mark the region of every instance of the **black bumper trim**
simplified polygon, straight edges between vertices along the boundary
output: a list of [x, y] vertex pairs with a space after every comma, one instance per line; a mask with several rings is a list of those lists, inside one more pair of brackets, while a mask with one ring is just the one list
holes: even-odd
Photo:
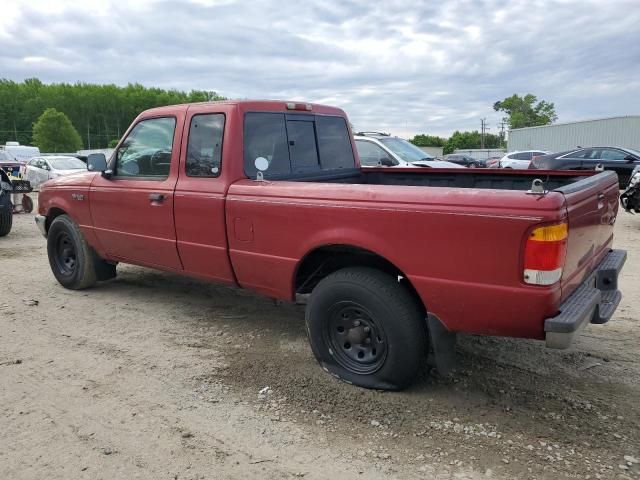
[[612, 316], [621, 300], [621, 294], [617, 287], [618, 276], [626, 260], [627, 255], [625, 250], [611, 250], [596, 268], [578, 288], [560, 305], [560, 313], [553, 317], [545, 319], [546, 345], [551, 348], [568, 348], [579, 330], [589, 323], [602, 324], [607, 322]]

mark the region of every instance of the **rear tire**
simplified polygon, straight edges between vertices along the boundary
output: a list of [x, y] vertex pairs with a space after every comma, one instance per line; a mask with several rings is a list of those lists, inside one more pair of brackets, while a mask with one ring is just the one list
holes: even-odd
[[0, 192], [0, 238], [9, 234], [12, 228], [13, 212], [13, 206], [11, 202], [10, 195]]
[[411, 293], [392, 276], [375, 269], [363, 267], [354, 267], [340, 270], [324, 278], [313, 290], [306, 311], [306, 322], [309, 339], [314, 355], [322, 367], [334, 376], [348, 383], [367, 388], [387, 390], [398, 390], [408, 387], [413, 381], [427, 356], [427, 327], [423, 309]]
[[60, 284], [66, 288], [77, 290], [91, 287], [99, 280], [105, 280], [116, 275], [115, 266], [106, 262], [98, 256], [85, 240], [79, 227], [68, 215], [60, 215], [54, 219], [49, 228], [47, 238], [47, 250], [50, 264], [53, 274]]

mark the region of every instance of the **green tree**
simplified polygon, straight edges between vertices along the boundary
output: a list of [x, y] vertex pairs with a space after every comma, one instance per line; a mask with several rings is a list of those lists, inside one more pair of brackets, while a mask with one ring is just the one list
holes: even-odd
[[33, 142], [42, 152], [74, 152], [82, 148], [82, 141], [80, 136], [67, 116], [54, 108], [47, 108], [33, 125]]
[[508, 115], [504, 119], [509, 125], [510, 129], [544, 125], [550, 124], [557, 120], [554, 103], [542, 100], [538, 101], [536, 95], [528, 94], [523, 97], [515, 94], [501, 101], [495, 102], [493, 106], [494, 110], [504, 112]]
[[124, 86], [77, 83], [73, 84], [63, 83], [46, 84], [35, 78], [17, 82], [0, 78], [0, 144], [4, 144], [7, 140], [16, 140], [23, 144], [32, 144], [32, 128], [39, 115], [48, 108], [54, 108], [66, 114], [75, 128], [81, 135], [87, 148], [106, 148], [111, 140], [120, 138], [134, 118], [142, 111], [154, 107], [173, 104], [219, 100], [225, 99], [213, 91], [195, 90], [188, 92], [145, 87], [139, 84], [131, 84]]
[[[452, 153], [457, 149], [480, 149], [482, 145], [481, 133], [475, 130], [465, 132], [455, 131], [445, 143], [443, 149], [443, 153], [446, 154]], [[486, 133], [484, 137], [484, 148], [490, 149], [493, 148], [500, 148], [500, 136]]]
[[415, 145], [421, 147], [442, 147], [445, 145], [446, 139], [441, 137], [423, 134], [417, 134], [412, 139], [408, 140]]
[[108, 142], [108, 148], [113, 148], [117, 147], [117, 145], [119, 141], [118, 139], [114, 139]]

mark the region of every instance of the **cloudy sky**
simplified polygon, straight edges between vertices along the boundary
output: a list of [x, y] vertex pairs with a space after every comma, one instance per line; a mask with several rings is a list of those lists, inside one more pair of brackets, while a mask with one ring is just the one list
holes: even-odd
[[382, 130], [405, 136], [421, 133], [447, 135], [456, 129], [479, 129], [480, 117], [486, 117], [494, 134], [501, 115], [491, 110], [494, 102], [514, 93], [532, 93], [555, 104], [560, 121], [640, 113], [640, 1], [512, 1], [506, 0], [388, 1], [340, 0], [311, 1], [151, 0], [2, 0], [0, 7], [0, 78], [19, 80], [35, 76], [46, 82], [139, 83], [167, 88], [214, 90], [229, 98], [260, 98], [306, 100], [344, 107], [357, 129]]

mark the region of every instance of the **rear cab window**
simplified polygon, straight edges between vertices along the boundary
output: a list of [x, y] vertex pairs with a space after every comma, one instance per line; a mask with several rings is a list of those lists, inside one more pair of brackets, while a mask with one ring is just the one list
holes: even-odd
[[355, 160], [347, 125], [343, 117], [326, 115], [250, 112], [245, 115], [244, 126], [244, 170], [248, 177], [255, 178], [257, 173], [255, 163], [258, 158], [265, 158], [269, 166], [263, 173], [264, 177], [276, 179], [301, 178], [332, 172], [338, 173], [356, 169]]

